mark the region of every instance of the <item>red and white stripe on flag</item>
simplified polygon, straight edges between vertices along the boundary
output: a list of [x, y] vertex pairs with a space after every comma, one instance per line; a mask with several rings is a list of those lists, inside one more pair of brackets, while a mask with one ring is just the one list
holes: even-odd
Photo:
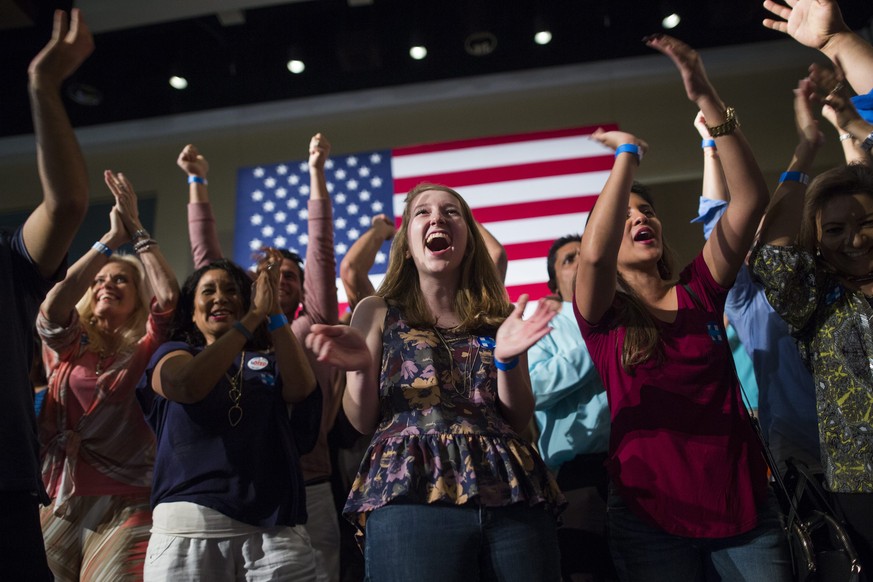
[[546, 258], [552, 242], [563, 235], [582, 233], [587, 216], [603, 186], [613, 165], [612, 151], [589, 137], [597, 128], [616, 129], [614, 124], [448, 142], [395, 149], [392, 153], [392, 173], [394, 181], [394, 215], [400, 220], [406, 193], [421, 182], [433, 182], [451, 187], [460, 193], [472, 208], [475, 217], [506, 249], [508, 260], [506, 284], [511, 302], [527, 292], [534, 301], [548, 294]]

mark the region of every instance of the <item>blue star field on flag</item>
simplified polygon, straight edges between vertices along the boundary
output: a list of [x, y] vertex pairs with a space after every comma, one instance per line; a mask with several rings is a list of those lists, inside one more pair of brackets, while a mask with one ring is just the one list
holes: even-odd
[[[259, 250], [266, 246], [287, 249], [305, 257], [308, 240], [307, 211], [310, 189], [310, 176], [307, 160], [301, 160], [238, 169], [237, 200], [233, 259], [244, 268], [251, 268]], [[338, 269], [343, 258], [354, 241], [369, 229], [372, 216], [383, 213], [393, 222], [394, 216], [392, 203], [393, 185], [391, 173], [391, 152], [386, 150], [330, 157], [325, 164], [325, 177], [333, 206], [334, 242]], [[386, 242], [378, 254], [371, 274], [385, 273], [390, 242]]]

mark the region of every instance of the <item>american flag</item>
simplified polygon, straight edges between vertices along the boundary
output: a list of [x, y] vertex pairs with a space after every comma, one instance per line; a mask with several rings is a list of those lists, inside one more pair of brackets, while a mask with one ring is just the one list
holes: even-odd
[[[337, 266], [353, 242], [369, 227], [371, 217], [382, 212], [399, 222], [406, 193], [423, 180], [447, 185], [458, 191], [469, 203], [477, 220], [504, 245], [509, 259], [505, 285], [513, 302], [521, 293], [529, 293], [533, 301], [548, 294], [546, 260], [552, 241], [567, 234], [580, 233], [613, 164], [612, 151], [589, 138], [595, 126], [448, 142], [332, 157], [326, 163], [326, 177], [333, 204]], [[307, 240], [306, 205], [309, 194], [309, 174], [306, 160], [239, 169], [234, 258], [240, 265], [251, 265], [253, 252], [265, 245], [287, 248], [305, 257]], [[370, 275], [377, 288], [385, 273], [389, 245], [384, 244]], [[345, 293], [338, 278], [339, 302], [344, 309]]]

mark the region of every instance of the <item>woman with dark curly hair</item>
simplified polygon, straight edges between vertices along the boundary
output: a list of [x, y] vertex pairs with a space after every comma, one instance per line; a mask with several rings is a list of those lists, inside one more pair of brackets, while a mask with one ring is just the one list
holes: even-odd
[[[284, 580], [315, 580], [315, 559], [305, 528], [305, 496], [299, 456], [314, 445], [321, 413], [321, 395], [301, 345], [293, 335], [279, 306], [277, 286], [281, 257], [270, 255], [254, 283], [242, 269], [228, 260], [218, 260], [194, 272], [183, 285], [171, 340], [157, 350], [139, 386], [139, 401], [158, 440], [152, 498], [153, 526], [145, 567], [145, 580], [235, 580], [265, 572]], [[295, 406], [289, 417], [288, 406]]]

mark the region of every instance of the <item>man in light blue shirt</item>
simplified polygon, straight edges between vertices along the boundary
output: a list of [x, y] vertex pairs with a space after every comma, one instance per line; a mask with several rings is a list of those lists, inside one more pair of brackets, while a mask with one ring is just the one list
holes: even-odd
[[587, 350], [573, 312], [573, 303], [576, 269], [581, 237], [577, 235], [569, 235], [556, 240], [549, 251], [548, 260], [549, 288], [557, 296], [541, 300], [561, 300], [562, 308], [551, 322], [552, 331], [528, 350], [528, 358], [531, 381], [536, 403], [535, 418], [539, 434], [538, 445], [542, 457], [550, 468], [557, 473], [557, 480], [568, 501], [568, 506], [562, 515], [563, 526], [559, 530], [563, 571], [609, 574], [612, 567], [605, 539], [605, 501], [608, 478], [604, 465], [609, 445], [610, 419], [606, 393]]

